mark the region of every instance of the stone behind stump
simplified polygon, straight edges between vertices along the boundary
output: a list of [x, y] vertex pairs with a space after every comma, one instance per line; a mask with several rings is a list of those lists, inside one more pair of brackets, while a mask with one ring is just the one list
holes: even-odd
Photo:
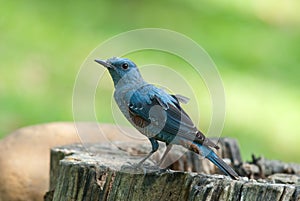
[[[131, 139], [123, 135], [119, 127], [109, 124], [102, 124], [87, 122], [82, 122], [75, 124], [72, 122], [57, 122], [38, 125], [22, 128], [8, 135], [0, 141], [0, 179], [1, 183], [0, 188], [0, 201], [42, 201], [45, 193], [49, 188], [50, 156], [50, 149], [56, 146], [81, 142], [77, 133], [78, 131], [84, 134], [83, 140], [86, 142], [107, 142], [113, 140], [119, 140], [130, 141]], [[101, 132], [99, 134], [99, 128], [101, 128]], [[132, 132], [136, 132], [135, 130], [131, 130]], [[105, 136], [101, 135], [105, 132]]]

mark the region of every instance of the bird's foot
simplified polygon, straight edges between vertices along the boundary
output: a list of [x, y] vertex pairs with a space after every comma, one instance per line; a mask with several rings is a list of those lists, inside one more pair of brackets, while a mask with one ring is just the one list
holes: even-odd
[[159, 172], [162, 173], [170, 173], [172, 170], [169, 168], [159, 168]]
[[140, 174], [143, 173], [145, 174], [151, 172], [161, 171], [161, 170], [157, 165], [153, 165], [149, 163], [136, 163], [126, 162], [128, 163], [121, 166], [121, 170], [124, 171], [132, 173], [136, 173]]

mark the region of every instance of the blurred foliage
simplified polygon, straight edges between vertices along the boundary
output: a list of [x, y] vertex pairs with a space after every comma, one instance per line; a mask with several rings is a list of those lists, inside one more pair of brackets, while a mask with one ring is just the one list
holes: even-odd
[[[300, 112], [300, 70], [299, 66], [300, 62], [300, 4], [296, 0], [284, 1], [247, 1], [242, 3], [238, 1], [224, 2], [219, 0], [205, 1], [188, 0], [184, 1], [175, 0], [159, 1], [70, 1], [0, 1], [0, 79], [0, 136], [3, 136], [22, 126], [55, 121], [72, 121], [72, 95], [74, 83], [80, 66], [86, 57], [98, 44], [115, 35], [132, 29], [154, 27], [170, 29], [186, 35], [201, 45], [210, 55], [218, 67], [225, 86], [227, 101], [227, 114], [223, 136], [235, 137], [239, 140], [244, 158], [249, 159], [251, 153], [260, 154], [272, 159], [300, 162], [299, 154]], [[165, 59], [156, 55], [157, 61], [163, 61], [165, 65], [177, 67], [180, 62], [173, 58]], [[114, 122], [110, 111], [103, 109], [99, 121]], [[104, 99], [110, 99], [112, 87], [103, 89]], [[207, 128], [209, 121], [201, 115], [201, 128]], [[137, 56], [137, 64], [142, 62], [141, 56]], [[113, 84], [107, 79], [108, 86]], [[134, 59], [134, 54], [129, 56]]]

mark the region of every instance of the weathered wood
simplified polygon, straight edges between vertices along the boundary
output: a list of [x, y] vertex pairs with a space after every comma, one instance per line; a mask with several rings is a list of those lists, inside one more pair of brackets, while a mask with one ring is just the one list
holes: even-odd
[[263, 157], [256, 157], [252, 154], [252, 161], [243, 163], [240, 164], [238, 169], [240, 175], [246, 176], [250, 178], [257, 178], [255, 179], [262, 178], [266, 178], [271, 175], [277, 174], [278, 173], [282, 173], [300, 175], [300, 164], [290, 163], [286, 163], [276, 160], [270, 160], [266, 159]]
[[[286, 180], [285, 179], [287, 175], [277, 174], [271, 176], [266, 180], [253, 180], [246, 178], [242, 178], [237, 181], [222, 175], [210, 175], [184, 171], [185, 169], [193, 170], [198, 169], [190, 167], [205, 162], [189, 152], [186, 152], [171, 168], [177, 168], [177, 171], [171, 170], [162, 170], [153, 165], [155, 163], [146, 164], [143, 169], [136, 169], [127, 162], [135, 163], [142, 159], [127, 152], [142, 153], [150, 150], [148, 146], [138, 144], [118, 143], [117, 147], [111, 144], [91, 144], [84, 147], [78, 144], [61, 147], [53, 148], [51, 152], [51, 158], [50, 187], [49, 191], [45, 196], [45, 200], [49, 201], [72, 200], [145, 200], [190, 200], [264, 200], [268, 201], [285, 200], [300, 200], [300, 191], [299, 176], [295, 175], [288, 175], [294, 177]], [[241, 157], [236, 142], [226, 139], [222, 139], [220, 143], [223, 152], [219, 154], [233, 160], [236, 166], [242, 167]], [[215, 173], [215, 166], [209, 165], [203, 169], [204, 172]], [[179, 155], [180, 149], [175, 149], [171, 154]]]

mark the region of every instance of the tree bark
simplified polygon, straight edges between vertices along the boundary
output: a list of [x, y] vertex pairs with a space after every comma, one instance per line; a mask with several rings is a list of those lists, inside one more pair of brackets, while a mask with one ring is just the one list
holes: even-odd
[[[194, 154], [190, 152], [180, 152], [184, 150], [180, 148], [170, 151], [170, 158], [180, 158], [176, 162], [169, 166], [173, 170], [167, 169], [161, 169], [154, 165], [156, 162], [148, 162], [141, 168], [135, 168], [134, 164], [138, 162], [142, 157], [135, 156], [139, 153], [147, 153], [151, 148], [142, 144], [123, 143], [105, 144], [90, 144], [84, 146], [77, 144], [54, 148], [51, 151], [50, 189], [45, 196], [45, 201], [86, 200], [141, 200], [145, 201], [156, 200], [174, 200], [178, 201], [185, 200], [264, 200], [269, 201], [296, 200], [300, 200], [300, 188], [299, 165], [295, 164], [291, 165], [277, 162], [253, 158], [252, 163], [243, 163], [240, 154], [238, 146], [236, 141], [231, 139], [222, 139], [219, 143], [221, 150], [218, 154], [230, 162], [240, 174], [251, 175], [251, 171], [255, 171], [252, 175], [262, 175], [260, 171], [261, 167], [268, 167], [272, 165], [271, 171], [264, 171], [263, 179], [254, 180], [243, 177], [239, 180], [233, 180], [226, 176], [215, 174], [219, 173], [215, 167], [205, 160], [201, 160]], [[288, 169], [290, 174], [281, 174]], [[193, 171], [203, 172], [205, 173], [197, 173]], [[256, 161], [260, 161], [259, 166]], [[285, 168], [277, 168], [277, 166], [283, 167]], [[160, 157], [152, 157], [155, 159]]]

